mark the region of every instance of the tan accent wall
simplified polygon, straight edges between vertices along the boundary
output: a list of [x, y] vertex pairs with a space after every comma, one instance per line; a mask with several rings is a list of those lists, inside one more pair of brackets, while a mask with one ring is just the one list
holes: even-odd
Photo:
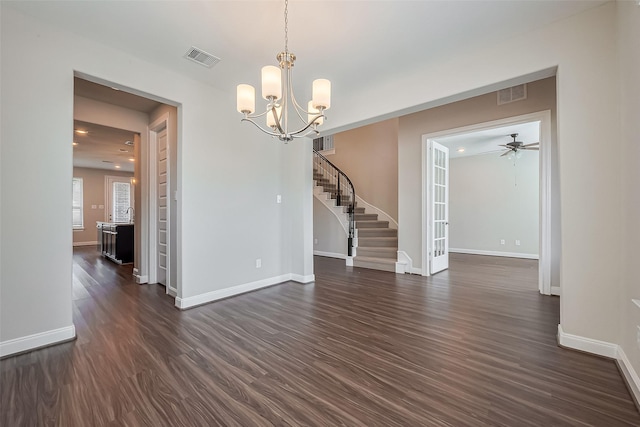
[[73, 230], [73, 245], [79, 245], [98, 241], [97, 240], [96, 221], [106, 221], [105, 208], [106, 203], [105, 184], [105, 176], [116, 176], [129, 177], [133, 178], [133, 173], [110, 170], [83, 168], [73, 168], [73, 177], [83, 178], [83, 204], [84, 230]]
[[398, 126], [399, 120], [395, 118], [334, 135], [334, 142], [335, 154], [326, 157], [348, 175], [354, 185], [356, 194], [369, 203], [384, 211], [397, 221], [398, 217]]

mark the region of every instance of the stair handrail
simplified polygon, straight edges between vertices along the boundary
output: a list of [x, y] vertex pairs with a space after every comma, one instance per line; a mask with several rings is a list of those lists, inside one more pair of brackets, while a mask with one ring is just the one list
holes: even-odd
[[322, 174], [323, 178], [328, 180], [330, 184], [334, 184], [336, 188], [336, 206], [347, 206], [348, 226], [348, 249], [347, 247], [348, 256], [352, 256], [353, 250], [353, 240], [355, 236], [355, 211], [356, 195], [354, 186], [348, 176], [323, 155], [314, 149], [314, 163], [316, 163], [318, 172]]

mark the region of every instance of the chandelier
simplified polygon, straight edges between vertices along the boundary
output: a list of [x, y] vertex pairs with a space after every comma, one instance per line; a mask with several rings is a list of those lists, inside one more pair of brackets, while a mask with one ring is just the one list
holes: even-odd
[[[285, 49], [276, 56], [280, 66], [266, 66], [262, 68], [262, 97], [268, 102], [264, 112], [255, 115], [255, 88], [247, 84], [241, 84], [237, 86], [237, 110], [245, 116], [240, 120], [249, 122], [265, 133], [286, 142], [319, 133], [317, 127], [323, 124], [325, 118], [324, 111], [330, 108], [331, 82], [326, 79], [317, 79], [312, 82], [312, 100], [308, 102], [306, 109], [300, 106], [294, 96], [292, 80], [292, 69], [297, 56], [288, 51], [288, 0], [285, 0], [284, 23]], [[254, 119], [265, 116], [266, 128], [261, 127]], [[298, 128], [295, 130], [289, 129], [297, 123]], [[293, 125], [289, 119], [294, 119]]]

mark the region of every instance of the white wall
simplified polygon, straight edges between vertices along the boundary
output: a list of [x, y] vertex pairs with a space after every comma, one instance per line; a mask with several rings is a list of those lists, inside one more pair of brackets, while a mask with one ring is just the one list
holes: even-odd
[[313, 223], [314, 245], [314, 252], [320, 255], [342, 258], [346, 258], [347, 254], [347, 235], [342, 225], [338, 219], [324, 204], [314, 197], [313, 202]]
[[[537, 151], [523, 152], [521, 159], [511, 160], [497, 153], [455, 158], [450, 160], [449, 239], [451, 251], [474, 253], [486, 252], [511, 256], [518, 254], [525, 256], [539, 255], [539, 156]], [[516, 246], [515, 240], [519, 240], [521, 244]], [[505, 240], [504, 246], [500, 242], [501, 238]]]
[[[180, 104], [179, 159], [182, 166], [178, 176], [179, 257], [182, 261], [182, 297], [187, 298], [234, 286], [289, 274], [312, 275], [312, 248], [310, 151], [308, 157], [309, 167], [287, 168], [288, 162], [305, 159], [304, 148], [293, 147], [296, 155], [286, 155], [286, 147], [240, 123], [234, 108], [234, 94], [222, 92], [100, 44], [38, 22], [3, 5], [1, 26], [2, 60], [1, 68], [2, 112], [1, 182], [2, 206], [0, 341], [5, 344], [22, 340], [28, 348], [29, 336], [63, 329], [69, 335], [73, 332], [71, 302], [72, 235], [71, 224], [72, 133], [73, 129], [73, 79], [75, 71], [124, 86]], [[299, 220], [290, 239], [283, 238], [285, 209], [304, 213], [310, 220]], [[288, 197], [296, 188], [283, 185], [285, 173], [287, 179], [303, 186], [298, 197]], [[281, 191], [290, 202], [286, 208], [275, 203], [275, 195]], [[30, 176], [19, 187], [6, 185], [22, 176]], [[255, 269], [255, 260], [262, 257], [262, 269]]]
[[640, 136], [640, 79], [640, 50], [637, 45], [640, 38], [640, 9], [635, 2], [618, 2], [618, 43], [620, 63], [620, 83], [622, 123], [622, 146], [618, 153], [623, 168], [622, 183], [623, 192], [621, 209], [623, 214], [623, 230], [624, 240], [621, 247], [623, 266], [623, 286], [619, 303], [621, 316], [620, 322], [621, 338], [621, 345], [636, 373], [640, 373], [640, 350], [637, 343], [637, 327], [640, 323], [640, 307], [632, 303], [630, 299], [640, 299], [640, 281], [638, 273], [638, 255], [640, 247]]

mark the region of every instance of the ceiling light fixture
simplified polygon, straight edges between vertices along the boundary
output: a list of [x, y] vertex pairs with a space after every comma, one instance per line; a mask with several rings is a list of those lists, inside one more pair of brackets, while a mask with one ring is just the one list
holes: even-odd
[[[331, 82], [326, 79], [318, 79], [313, 81], [312, 88], [312, 99], [308, 104], [306, 109], [300, 106], [296, 100], [293, 92], [292, 77], [292, 70], [296, 57], [293, 53], [288, 51], [288, 0], [285, 0], [284, 22], [285, 48], [276, 57], [279, 62], [279, 68], [275, 66], [266, 66], [262, 68], [262, 96], [268, 103], [263, 113], [252, 115], [255, 111], [255, 88], [247, 84], [241, 84], [237, 86], [237, 111], [245, 115], [241, 121], [247, 121], [253, 124], [264, 133], [276, 137], [285, 142], [319, 133], [317, 127], [322, 124], [325, 118], [324, 111], [330, 108], [331, 88]], [[293, 131], [289, 129], [290, 107], [301, 123], [301, 127]], [[265, 116], [267, 125], [271, 130], [264, 128], [253, 120]]]
[[73, 146], [77, 146], [79, 144], [77, 142], [73, 141], [72, 144]]
[[120, 165], [116, 165], [114, 166], [116, 169], [120, 169], [122, 167]]
[[458, 147], [457, 152], [462, 153], [465, 151], [465, 148], [463, 147], [460, 148], [459, 149]]
[[128, 159], [130, 162], [134, 162], [135, 160], [135, 158], [130, 158]]
[[78, 134], [85, 135], [89, 133], [87, 130], [85, 130], [75, 129], [74, 132]]

